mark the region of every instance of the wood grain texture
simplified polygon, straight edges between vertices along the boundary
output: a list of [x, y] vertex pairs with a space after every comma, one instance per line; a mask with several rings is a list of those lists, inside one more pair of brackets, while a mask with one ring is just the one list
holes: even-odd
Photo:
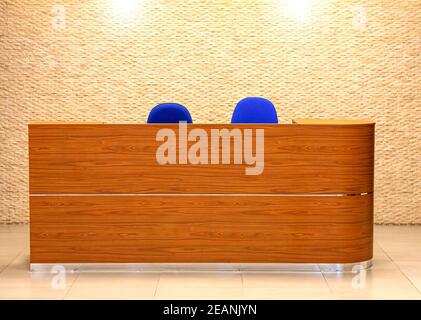
[[339, 197], [215, 196], [149, 196], [127, 197], [118, 196], [68, 197], [58, 196], [30, 198], [31, 240], [31, 263], [42, 263], [135, 262], [139, 263], [162, 262], [254, 263], [258, 262], [277, 263], [285, 262], [294, 263], [348, 263], [369, 260], [372, 256], [373, 226], [372, 195]]
[[173, 128], [178, 133], [178, 125], [133, 125], [129, 124], [77, 125], [58, 125], [29, 125], [29, 159], [30, 193], [35, 194], [90, 193], [180, 194], [185, 193], [208, 194], [245, 194], [283, 194], [306, 193], [316, 194], [327, 193], [345, 193], [349, 194], [373, 191], [374, 135], [374, 124], [342, 125], [188, 125], [188, 129], [203, 128], [209, 133], [211, 129], [234, 128], [261, 128], [265, 130], [265, 165], [263, 173], [258, 176], [245, 176], [246, 165], [158, 165], [155, 155], [157, 148], [163, 142], [157, 142], [155, 138], [158, 130], [165, 127]]

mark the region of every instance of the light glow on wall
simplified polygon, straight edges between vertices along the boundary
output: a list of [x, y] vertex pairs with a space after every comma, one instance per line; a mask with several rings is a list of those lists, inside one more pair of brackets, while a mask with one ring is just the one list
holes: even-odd
[[307, 20], [310, 14], [311, 9], [312, 5], [311, 0], [286, 0], [285, 7], [285, 9], [288, 15], [289, 16], [298, 20], [305, 21]]
[[129, 18], [135, 15], [137, 8], [139, 4], [140, 0], [110, 0], [111, 9], [112, 9], [114, 15], [117, 17], [125, 19]]

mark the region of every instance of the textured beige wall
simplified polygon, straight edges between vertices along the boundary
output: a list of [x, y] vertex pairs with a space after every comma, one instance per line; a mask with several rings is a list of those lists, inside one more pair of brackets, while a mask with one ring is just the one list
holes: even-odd
[[[303, 0], [192, 0], [186, 1], [164, 0], [129, 0], [41, 1], [0, 0], [0, 78], [1, 82], [0, 139], [0, 222], [23, 222], [28, 220], [27, 139], [27, 123], [36, 120], [97, 120], [116, 123], [145, 121], [149, 110], [158, 102], [175, 101], [188, 106], [196, 123], [228, 123], [234, 105], [239, 99], [251, 95], [265, 96], [275, 102], [280, 117], [332, 117], [369, 118], [377, 120], [375, 210], [376, 223], [421, 223], [421, 173], [420, 169], [421, 75], [421, 2], [417, 0], [371, 0], [361, 1], [307, 0], [311, 7], [307, 16], [296, 16], [290, 6]], [[65, 29], [53, 27], [52, 18], [57, 4], [65, 5]], [[113, 9], [113, 1], [116, 6], [136, 1], [137, 7], [126, 13]]]

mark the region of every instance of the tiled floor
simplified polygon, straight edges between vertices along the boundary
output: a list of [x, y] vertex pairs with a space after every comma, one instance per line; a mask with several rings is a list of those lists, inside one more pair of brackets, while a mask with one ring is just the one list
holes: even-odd
[[364, 274], [339, 274], [315, 272], [187, 272], [86, 273], [68, 273], [64, 279], [57, 278], [56, 274], [32, 274], [28, 272], [29, 243], [28, 236], [28, 225], [5, 226], [0, 224], [0, 299], [421, 299], [421, 226], [375, 226], [375, 246], [374, 267]]

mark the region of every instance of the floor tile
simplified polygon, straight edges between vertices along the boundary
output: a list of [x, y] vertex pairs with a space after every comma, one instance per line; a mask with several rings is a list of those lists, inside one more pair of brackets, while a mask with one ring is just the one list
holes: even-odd
[[378, 244], [375, 241], [374, 246], [372, 264], [373, 264], [372, 268], [376, 270], [380, 270], [391, 269], [397, 270], [398, 269], [396, 265]]
[[0, 233], [24, 233], [29, 234], [29, 224], [0, 224]]
[[313, 293], [303, 292], [299, 293], [295, 292], [285, 292], [281, 291], [277, 292], [270, 292], [266, 293], [259, 291], [249, 291], [245, 292], [244, 299], [249, 300], [330, 300], [335, 299], [333, 295], [329, 293]]
[[0, 299], [25, 299], [23, 300], [30, 299], [63, 299], [67, 291], [66, 289], [60, 289], [33, 287], [21, 287], [12, 286], [8, 287], [0, 287]]
[[159, 278], [159, 274], [155, 273], [142, 273], [138, 272], [132, 273], [118, 273], [115, 272], [111, 273], [83, 273], [79, 274], [76, 280], [73, 284], [73, 288], [89, 288], [93, 287], [98, 288], [110, 288], [123, 287], [127, 288], [131, 287], [136, 288], [149, 288], [153, 291], [155, 291]]
[[29, 252], [26, 250], [22, 250], [12, 261], [8, 266], [6, 270], [4, 271], [20, 271], [29, 272], [30, 263], [29, 260]]
[[27, 225], [0, 226], [0, 299], [155, 299], [367, 299], [421, 299], [421, 226], [375, 226], [375, 236], [373, 266], [365, 275], [365, 287], [361, 287], [361, 273], [355, 281], [356, 274], [332, 274], [316, 272], [275, 272], [269, 271], [237, 272], [158, 272], [114, 273], [67, 273], [65, 281], [55, 273], [29, 273], [29, 237]]
[[15, 251], [11, 251], [2, 253], [0, 251], [0, 265], [7, 265], [11, 263], [22, 251], [20, 250], [13, 250]]
[[400, 243], [398, 244], [391, 244], [387, 245], [381, 244], [382, 248], [393, 261], [412, 261], [421, 262], [421, 246], [416, 245], [409, 243]]
[[240, 299], [243, 297], [242, 286], [242, 281], [241, 274], [237, 272], [234, 273], [230, 272], [202, 272], [192, 273], [183, 272], [179, 273], [163, 273], [159, 280], [156, 292], [156, 298], [159, 299]]
[[417, 298], [419, 294], [417, 290], [407, 278], [398, 269], [380, 270], [372, 269], [364, 273], [364, 272], [353, 274], [324, 274], [332, 294], [342, 296], [355, 296], [363, 299], [367, 298], [380, 299], [383, 297], [383, 299], [394, 299]]
[[396, 261], [400, 260], [405, 261], [421, 261], [421, 226], [376, 226], [375, 230], [375, 238], [380, 247], [381, 247], [392, 260]]
[[328, 296], [330, 292], [329, 288], [323, 276], [320, 272], [316, 273], [288, 273], [267, 273], [255, 274], [247, 273], [243, 274], [243, 285], [245, 298], [250, 299], [294, 299], [294, 297], [304, 294], [306, 295], [307, 299], [317, 299], [316, 296]]
[[394, 290], [396, 291], [388, 290], [384, 291], [360, 291], [344, 293], [332, 293], [332, 299], [337, 300], [420, 300], [421, 296], [419, 293], [412, 291], [409, 292], [404, 290]]
[[76, 278], [76, 275], [64, 274], [60, 275], [56, 274], [33, 274], [28, 271], [24, 272], [18, 271], [20, 272], [6, 270], [0, 274], [0, 288], [12, 287], [19, 288], [53, 288], [68, 289], [72, 284]]
[[42, 288], [46, 289], [51, 288], [68, 289], [76, 278], [76, 274], [66, 273], [59, 273], [60, 269], [53, 269], [52, 272], [46, 273], [31, 273], [29, 270], [29, 257], [27, 253], [22, 253], [15, 258], [0, 274], [0, 288], [5, 288], [9, 287], [34, 289], [35, 288]]
[[417, 289], [421, 294], [421, 262], [419, 261], [413, 262], [415, 261], [395, 261], [396, 265], [398, 266], [401, 271]]
[[72, 287], [68, 292], [65, 297], [66, 300], [85, 300], [89, 299], [110, 300], [133, 300], [146, 299], [150, 300], [154, 299], [155, 288], [142, 286], [136, 287], [127, 287], [121, 286], [109, 288], [99, 287], [82, 287], [78, 286], [76, 287]]
[[29, 248], [27, 246], [21, 245], [10, 245], [8, 246], [4, 246], [0, 247], [0, 255], [16, 255], [20, 253], [24, 250], [25, 250], [28, 252], [29, 252]]

